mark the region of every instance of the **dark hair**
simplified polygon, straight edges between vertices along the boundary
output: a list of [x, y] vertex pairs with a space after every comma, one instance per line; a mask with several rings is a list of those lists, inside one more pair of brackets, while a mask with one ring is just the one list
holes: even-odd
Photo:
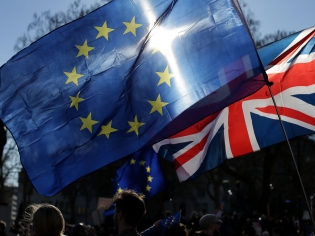
[[0, 229], [3, 231], [5, 231], [6, 225], [7, 224], [3, 221], [0, 221]]
[[88, 234], [86, 226], [82, 223], [79, 223], [75, 225], [73, 229], [73, 235], [76, 236], [87, 236]]
[[124, 217], [125, 223], [133, 227], [137, 227], [138, 224], [141, 219], [146, 212], [145, 204], [143, 198], [136, 193], [135, 191], [131, 190], [124, 190], [121, 192], [116, 193], [114, 197], [113, 198], [113, 202], [115, 205], [117, 211], [121, 211]]

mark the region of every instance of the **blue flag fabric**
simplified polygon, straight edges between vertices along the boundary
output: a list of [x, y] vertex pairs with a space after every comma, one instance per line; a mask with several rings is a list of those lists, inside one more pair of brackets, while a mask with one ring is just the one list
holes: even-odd
[[[154, 145], [154, 149], [161, 157], [174, 162], [175, 168], [180, 181], [195, 179], [202, 174], [218, 166], [227, 159], [234, 158], [257, 151], [286, 140], [267, 85], [249, 96], [232, 104], [220, 111], [207, 117], [173, 136]], [[315, 133], [315, 26], [291, 35], [278, 41], [267, 45], [258, 50], [262, 62], [265, 67], [270, 80], [274, 83], [272, 87], [273, 97], [276, 102], [284, 127], [289, 138]]]
[[56, 194], [73, 181], [106, 165], [174, 134], [214, 112], [254, 92], [264, 84], [261, 66], [256, 50], [236, 4], [233, 0], [212, 1], [208, 0], [197, 1], [175, 0], [115, 0], [83, 17], [51, 32], [14, 56], [0, 68], [0, 117], [12, 134], [18, 146], [22, 164], [35, 189], [41, 194], [49, 196]]
[[181, 216], [181, 211], [178, 212], [168, 217], [161, 220], [159, 226], [157, 226], [153, 225], [152, 227], [148, 228], [139, 234], [142, 236], [143, 236], [161, 235], [162, 236], [166, 234], [166, 232], [169, 236], [171, 233], [175, 234], [174, 233], [167, 230], [177, 226], [180, 226]]
[[[164, 176], [163, 171], [159, 162], [159, 158], [152, 148], [150, 147], [141, 150], [135, 153], [130, 155], [125, 164], [120, 167], [116, 172], [115, 178], [113, 180], [113, 192], [116, 193], [121, 191], [125, 189], [130, 189], [135, 190], [139, 194], [145, 196], [145, 199], [148, 199], [155, 195], [159, 192], [165, 190], [167, 186], [167, 183]], [[104, 217], [110, 216], [114, 214], [114, 205], [112, 204], [109, 208], [104, 211]]]
[[103, 215], [104, 217], [113, 216], [114, 215], [115, 207], [112, 203], [109, 208], [105, 210], [104, 211]]
[[181, 216], [181, 211], [178, 212], [162, 220], [160, 224], [161, 234], [162, 235], [164, 235], [167, 229], [180, 224]]
[[114, 193], [119, 192], [125, 189], [130, 189], [134, 190], [139, 194], [145, 196], [145, 199], [149, 199], [155, 195], [159, 192], [166, 189], [167, 185], [163, 172], [160, 165], [158, 156], [150, 146], [149, 148], [143, 149], [131, 155], [123, 166], [122, 166], [116, 171], [116, 175], [113, 181], [113, 187]]

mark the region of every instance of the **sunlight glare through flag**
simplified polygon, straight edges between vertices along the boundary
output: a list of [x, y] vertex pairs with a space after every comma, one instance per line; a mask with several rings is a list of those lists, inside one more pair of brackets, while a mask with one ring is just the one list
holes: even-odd
[[59, 192], [66, 186], [79, 178], [177, 133], [213, 113], [253, 93], [265, 84], [264, 72], [251, 37], [245, 24], [245, 20], [234, 0], [224, 0], [216, 1], [208, 0], [198, 1], [176, 0], [135, 0], [131, 1], [115, 0], [76, 20], [52, 31], [15, 55], [7, 63], [0, 67], [0, 117], [12, 134], [18, 146], [22, 164], [35, 189], [42, 194], [50, 196]]

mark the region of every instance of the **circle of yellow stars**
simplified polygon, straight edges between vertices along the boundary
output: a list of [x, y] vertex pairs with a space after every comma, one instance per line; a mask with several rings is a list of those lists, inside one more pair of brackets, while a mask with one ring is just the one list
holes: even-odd
[[[150, 192], [151, 191], [153, 179], [154, 179], [151, 174], [151, 170], [150, 165], [145, 165], [146, 162], [143, 160], [138, 161], [138, 163], [139, 165], [144, 167], [146, 170], [147, 175], [148, 173], [147, 180], [147, 184], [144, 189], [145, 192], [142, 192], [138, 194], [141, 196], [145, 195], [146, 192]], [[129, 162], [130, 165], [136, 165], [137, 163], [137, 161], [136, 160], [132, 158]], [[121, 193], [123, 190], [120, 186], [117, 190], [118, 193]], [[126, 188], [128, 188], [127, 186]], [[118, 184], [119, 186], [119, 183]]]
[[[115, 29], [109, 27], [106, 20], [101, 26], [93, 26], [97, 31], [96, 39], [105, 38], [107, 41], [110, 40], [110, 35]], [[163, 109], [168, 103], [162, 101], [160, 93], [156, 99], [157, 100], [147, 100], [152, 107], [149, 114], [156, 112], [163, 116]], [[79, 86], [79, 81], [84, 75], [79, 73], [75, 65], [70, 72], [65, 71], [64, 73], [67, 77], [65, 84], [73, 83], [77, 86]], [[164, 83], [170, 87], [171, 87], [171, 79], [175, 76], [170, 73], [168, 65], [163, 71], [159, 71], [155, 73], [160, 77], [157, 86], [164, 84]], [[91, 111], [87, 117], [79, 117], [82, 123], [80, 130], [84, 130], [87, 129], [91, 134], [93, 131], [93, 126], [100, 122], [96, 120], [93, 120]], [[89, 53], [96, 48], [91, 46], [86, 38], [82, 45], [74, 45], [78, 49], [77, 58], [83, 56], [87, 59], [89, 58]], [[136, 37], [137, 35], [137, 29], [143, 25], [136, 22], [136, 18], [134, 15], [130, 22], [122, 22], [126, 28], [123, 35], [130, 33]], [[104, 135], [109, 140], [111, 133], [119, 131], [118, 129], [113, 127], [113, 120], [110, 120], [106, 125], [102, 125], [98, 136]], [[138, 120], [137, 114], [136, 114], [133, 121], [127, 121], [130, 127], [127, 133], [134, 132], [138, 137], [140, 128], [146, 124]], [[69, 109], [70, 108], [74, 107], [78, 112], [79, 108], [79, 104], [85, 100], [84, 98], [80, 97], [80, 91], [74, 96], [69, 96], [71, 101]], [[154, 49], [153, 53], [157, 52], [159, 49]]]

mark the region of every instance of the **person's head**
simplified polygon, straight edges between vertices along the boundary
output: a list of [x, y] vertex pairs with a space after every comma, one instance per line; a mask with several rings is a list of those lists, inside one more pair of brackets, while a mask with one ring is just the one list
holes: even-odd
[[114, 219], [114, 223], [116, 230], [120, 233], [123, 228], [136, 228], [141, 219], [144, 215], [146, 212], [145, 204], [143, 198], [134, 191], [132, 190], [123, 190], [123, 191], [116, 193], [114, 197], [113, 198], [113, 202], [115, 206]]
[[88, 225], [86, 226], [87, 232], [87, 234], [91, 236], [95, 236], [96, 232], [93, 226], [92, 225]]
[[185, 225], [180, 223], [179, 225], [175, 225], [167, 229], [164, 235], [165, 236], [172, 236], [176, 235], [177, 236], [188, 236], [189, 234], [188, 230], [187, 230]]
[[198, 218], [198, 214], [197, 211], [192, 211], [190, 215], [190, 219], [197, 219]]
[[269, 236], [269, 232], [267, 231], [263, 231], [261, 235], [262, 236]]
[[56, 207], [52, 205], [48, 204], [35, 204], [28, 207], [31, 210], [30, 215], [33, 227], [32, 231], [33, 235], [39, 236], [43, 235], [47, 236], [49, 235], [56, 236], [62, 236], [65, 228], [65, 222], [62, 214], [60, 210]]
[[0, 220], [0, 231], [5, 231], [6, 225], [6, 223], [5, 222]]
[[204, 215], [200, 218], [199, 223], [200, 230], [203, 232], [207, 232], [211, 234], [211, 236], [214, 232], [218, 232], [220, 229], [220, 225], [222, 222], [221, 220], [217, 218], [214, 214], [207, 214], [205, 215]]
[[88, 236], [88, 233], [87, 228], [83, 223], [79, 223], [75, 225], [73, 229], [73, 236]]
[[242, 231], [242, 235], [245, 236], [255, 236], [256, 234], [256, 233], [255, 229], [251, 226], [247, 226], [243, 227]]

